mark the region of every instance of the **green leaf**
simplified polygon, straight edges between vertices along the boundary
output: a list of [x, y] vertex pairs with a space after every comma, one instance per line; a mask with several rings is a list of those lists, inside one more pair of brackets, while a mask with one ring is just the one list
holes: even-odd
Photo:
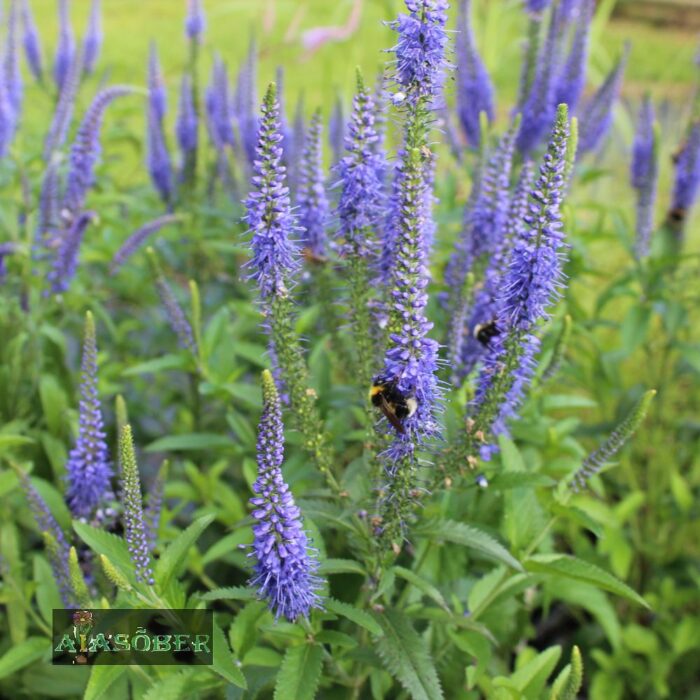
[[213, 663], [211, 668], [229, 682], [241, 688], [247, 688], [246, 680], [231, 651], [223, 631], [216, 621], [213, 628]]
[[51, 646], [51, 641], [43, 637], [31, 637], [10, 648], [0, 659], [0, 679], [5, 678], [13, 674], [17, 671], [27, 666], [50, 652]]
[[260, 633], [261, 619], [265, 614], [268, 606], [262, 601], [255, 600], [246, 604], [238, 613], [233, 621], [229, 633], [229, 637], [233, 649], [238, 658], [244, 659], [249, 650], [257, 644]]
[[145, 448], [145, 451], [150, 453], [155, 452], [201, 450], [206, 451], [214, 449], [227, 448], [231, 448], [235, 444], [231, 438], [219, 434], [201, 433], [186, 434], [167, 436], [154, 441]]
[[343, 559], [331, 559], [322, 560], [319, 567], [319, 573], [324, 575], [344, 573], [355, 574], [366, 576], [366, 571], [360, 563], [353, 560]]
[[169, 370], [181, 370], [187, 368], [188, 360], [184, 355], [167, 354], [162, 356], [133, 366], [127, 369], [123, 373], [124, 376], [135, 376], [143, 374], [156, 374], [162, 371]]
[[448, 629], [448, 634], [457, 648], [473, 657], [476, 661], [476, 664], [468, 666], [466, 670], [468, 689], [472, 689], [486, 670], [492, 655], [491, 646], [487, 638], [475, 631], [469, 630], [454, 630]]
[[149, 688], [145, 695], [143, 696], [143, 700], [179, 700], [184, 697], [192, 697], [192, 688], [187, 686], [191, 684], [191, 678], [193, 671], [189, 669], [173, 673], [155, 681]]
[[499, 685], [518, 690], [529, 700], [539, 700], [547, 679], [554, 669], [561, 655], [561, 646], [555, 646], [549, 648], [521, 667], [507, 679], [494, 679], [494, 685]]
[[129, 581], [132, 585], [136, 583], [134, 569], [129, 553], [127, 544], [124, 539], [100, 529], [79, 521], [73, 521], [73, 528], [80, 538], [97, 554], [104, 554], [111, 562]]
[[52, 624], [52, 612], [54, 608], [63, 608], [59, 590], [52, 569], [44, 557], [36, 554], [33, 559], [33, 576], [36, 587], [36, 598], [39, 609], [44, 620], [50, 625]]
[[432, 539], [439, 539], [467, 547], [497, 561], [501, 562], [514, 569], [522, 571], [522, 566], [508, 550], [490, 535], [470, 525], [450, 520], [431, 521], [415, 529], [415, 534]]
[[290, 647], [287, 651], [282, 662], [278, 675], [274, 693], [274, 700], [312, 700], [315, 696], [320, 678], [322, 667], [322, 650], [318, 645], [304, 644], [300, 646]]
[[198, 519], [182, 532], [165, 550], [157, 562], [155, 569], [155, 578], [163, 590], [167, 588], [171, 578], [178, 576], [184, 568], [189, 549], [193, 546], [206, 527], [208, 527], [214, 519], [215, 515], [207, 515]]
[[558, 554], [543, 554], [530, 557], [525, 563], [526, 570], [538, 573], [544, 573], [563, 577], [587, 583], [625, 598], [644, 607], [649, 608], [645, 600], [631, 588], [609, 573], [592, 564], [568, 555]]
[[95, 665], [92, 668], [89, 680], [86, 687], [83, 700], [100, 700], [106, 696], [114, 684], [127, 670], [127, 666]]
[[328, 611], [341, 616], [368, 630], [373, 636], [381, 636], [383, 632], [381, 627], [370, 614], [351, 605], [332, 598], [327, 598], [324, 602], [325, 607]]
[[55, 377], [51, 374], [41, 375], [39, 386], [39, 393], [45, 419], [50, 433], [57, 437], [61, 437], [64, 432], [64, 427], [67, 422], [66, 417], [68, 409], [68, 402], [64, 391]]
[[581, 654], [578, 647], [574, 645], [571, 655], [571, 662], [564, 668], [555, 681], [553, 685], [549, 700], [576, 700], [583, 682], [583, 664]]
[[502, 491], [517, 488], [529, 489], [541, 487], [552, 487], [557, 483], [546, 475], [535, 473], [511, 472], [509, 473], [500, 473], [489, 479], [489, 488], [499, 491]]
[[[504, 497], [504, 505], [503, 526], [504, 532], [512, 548], [516, 551], [525, 549], [542, 530], [545, 524], [543, 513], [536, 495], [532, 489], [522, 488], [515, 488], [507, 492]], [[499, 444], [501, 451], [501, 457], [505, 472], [514, 473], [523, 473], [527, 471], [520, 452], [511, 440], [503, 436], [499, 436]]]
[[249, 588], [241, 586], [234, 586], [215, 589], [206, 593], [201, 596], [201, 599], [205, 601], [226, 600], [254, 600], [256, 596], [255, 592]]
[[375, 640], [375, 647], [386, 668], [399, 682], [415, 700], [442, 700], [443, 694], [433, 662], [422, 640], [410, 623], [406, 616], [395, 611], [387, 611], [376, 616], [384, 632], [384, 636]]
[[399, 566], [393, 566], [393, 571], [398, 577], [402, 578], [415, 587], [435, 602], [447, 612], [451, 612], [450, 608], [442, 595], [438, 589], [428, 581], [409, 569]]
[[543, 400], [543, 406], [544, 410], [580, 408], [594, 408], [598, 405], [597, 402], [588, 397], [579, 395], [562, 395], [554, 394], [545, 396]]
[[0, 452], [8, 451], [13, 448], [28, 445], [34, 443], [33, 439], [27, 436], [10, 434], [0, 434]]
[[645, 306], [635, 305], [629, 309], [626, 317], [622, 323], [621, 330], [622, 345], [626, 352], [630, 353], [644, 341], [647, 335], [649, 324], [651, 317], [651, 309]]

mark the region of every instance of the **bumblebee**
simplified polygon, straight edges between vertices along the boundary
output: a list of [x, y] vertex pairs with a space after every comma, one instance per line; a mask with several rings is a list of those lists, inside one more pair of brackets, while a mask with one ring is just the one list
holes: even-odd
[[404, 420], [414, 415], [418, 406], [415, 396], [407, 395], [398, 389], [398, 379], [389, 379], [380, 375], [373, 379], [369, 392], [369, 398], [373, 406], [381, 410], [384, 416], [399, 434], [405, 434]]
[[485, 323], [476, 325], [473, 332], [474, 338], [484, 346], [488, 346], [490, 341], [500, 333], [500, 330], [497, 325], [495, 320]]
[[669, 213], [669, 220], [674, 223], [680, 224], [685, 220], [686, 216], [686, 209], [678, 207], [680, 208], [673, 208]]

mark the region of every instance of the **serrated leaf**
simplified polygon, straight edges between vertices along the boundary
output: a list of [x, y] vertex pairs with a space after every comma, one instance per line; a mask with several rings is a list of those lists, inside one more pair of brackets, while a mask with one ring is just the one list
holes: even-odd
[[274, 700], [313, 700], [319, 683], [322, 667], [322, 650], [318, 645], [304, 644], [299, 646], [291, 647], [286, 652], [279, 671], [274, 693]]
[[223, 631], [216, 621], [213, 627], [213, 660], [212, 669], [226, 680], [241, 688], [247, 688], [246, 680], [231, 651]]
[[174, 673], [166, 676], [154, 682], [143, 697], [143, 700], [177, 700], [191, 693], [191, 689], [186, 689], [192, 673], [190, 669], [182, 671]]
[[560, 576], [587, 583], [625, 598], [646, 608], [650, 607], [643, 598], [628, 586], [611, 574], [592, 564], [569, 555], [559, 554], [542, 554], [530, 557], [525, 563], [525, 568], [529, 571]]
[[[517, 551], [525, 549], [543, 528], [545, 523], [543, 513], [536, 495], [531, 489], [523, 488], [515, 488], [507, 492], [504, 497], [504, 507], [503, 524], [504, 532], [512, 548]], [[502, 435], [498, 437], [504, 471], [511, 473], [525, 473], [526, 469], [522, 456], [512, 440]]]
[[[127, 666], [96, 665], [92, 667], [89, 680], [85, 689], [83, 700], [100, 700], [106, 696], [114, 684], [127, 670]], [[161, 700], [166, 700], [162, 697]]]
[[215, 589], [206, 593], [201, 596], [201, 599], [205, 601], [226, 600], [253, 600], [257, 597], [255, 593], [252, 589], [242, 586], [234, 586]]
[[243, 659], [249, 650], [257, 644], [260, 633], [261, 620], [267, 609], [267, 604], [261, 601], [255, 600], [246, 604], [238, 613], [233, 621], [229, 633], [229, 637], [233, 649], [235, 653], [239, 658]]
[[98, 554], [104, 554], [111, 562], [133, 585], [136, 581], [133, 565], [131, 561], [126, 541], [122, 538], [79, 521], [73, 521], [73, 528], [78, 535], [90, 548], [94, 552]]
[[184, 567], [188, 552], [205, 529], [214, 519], [215, 515], [208, 515], [200, 518], [187, 527], [166, 549], [157, 562], [155, 569], [155, 579], [160, 585], [162, 589], [166, 589], [171, 579], [179, 575]]
[[522, 566], [508, 550], [490, 535], [472, 526], [452, 520], [434, 521], [415, 529], [415, 534], [433, 539], [440, 539], [465, 546], [503, 563], [512, 568], [522, 571]]
[[324, 605], [327, 610], [343, 617], [366, 629], [375, 636], [379, 636], [384, 633], [381, 627], [370, 614], [351, 605], [332, 598], [328, 598], [324, 600]]
[[414, 572], [401, 566], [392, 567], [395, 574], [415, 587], [435, 602], [447, 612], [451, 612], [450, 608], [439, 590], [431, 583]]
[[375, 615], [385, 635], [375, 640], [376, 649], [385, 667], [411, 695], [414, 700], [442, 700], [443, 695], [440, 683], [432, 660], [422, 640], [410, 623], [407, 617], [395, 611], [388, 611]]
[[12, 647], [0, 658], [0, 679], [5, 678], [11, 675], [39, 659], [50, 651], [51, 647], [51, 643], [49, 639], [41, 637], [30, 637]]

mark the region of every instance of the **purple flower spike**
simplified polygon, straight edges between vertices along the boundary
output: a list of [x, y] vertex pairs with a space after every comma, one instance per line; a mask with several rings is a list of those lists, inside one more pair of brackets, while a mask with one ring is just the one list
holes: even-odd
[[[509, 191], [515, 140], [518, 130], [517, 121], [502, 139], [486, 167], [481, 181], [479, 197], [468, 212], [465, 241], [466, 251], [460, 255], [465, 261], [467, 266], [461, 272], [457, 287], [461, 289], [465, 283], [467, 274], [478, 261], [486, 265], [483, 283], [476, 296], [465, 327], [456, 329], [456, 339], [462, 340], [453, 346], [453, 378], [457, 384], [470, 372], [483, 354], [485, 347], [475, 336], [475, 327], [491, 322], [495, 316], [495, 299], [500, 286], [503, 269], [507, 262], [510, 244], [506, 239], [507, 227], [514, 213]], [[517, 200], [519, 191], [513, 200]]]
[[[478, 378], [476, 394], [473, 404], [474, 409], [489, 411], [492, 418], [490, 429], [494, 435], [507, 434], [506, 420], [515, 415], [534, 373], [536, 355], [539, 349], [539, 338], [534, 334], [538, 322], [549, 317], [549, 308], [559, 297], [564, 278], [562, 266], [565, 245], [560, 212], [563, 193], [566, 185], [564, 175], [569, 127], [566, 105], [560, 105], [552, 134], [536, 184], [530, 195], [531, 199], [520, 238], [516, 241], [497, 298], [496, 328], [500, 331], [490, 342], [483, 366]], [[496, 448], [491, 443], [481, 446], [481, 457], [488, 460]]]
[[518, 149], [524, 156], [537, 148], [555, 118], [554, 83], [554, 72], [558, 66], [558, 33], [559, 27], [558, 10], [555, 6], [551, 16], [546, 39], [540, 50], [534, 72], [532, 84], [522, 107], [522, 122], [517, 144]]
[[390, 295], [391, 301], [390, 340], [381, 374], [387, 381], [395, 381], [398, 390], [405, 396], [413, 397], [416, 402], [416, 411], [403, 422], [404, 432], [398, 432], [387, 456], [389, 462], [396, 462], [406, 457], [412, 458], [415, 445], [437, 434], [439, 429], [435, 414], [440, 395], [436, 379], [438, 343], [427, 336], [433, 325], [426, 319], [425, 310], [428, 300], [427, 289], [429, 278], [426, 243], [424, 237], [425, 196], [422, 155], [418, 149], [412, 149], [403, 154], [397, 189], [393, 279]]
[[653, 229], [654, 213], [658, 175], [658, 162], [653, 103], [647, 94], [641, 105], [633, 147], [631, 167], [631, 184], [637, 192], [637, 217], [636, 240], [636, 253], [639, 258], [645, 257], [649, 251], [649, 245]]
[[594, 95], [590, 98], [581, 111], [580, 122], [579, 152], [583, 153], [595, 150], [598, 145], [606, 134], [612, 122], [614, 104], [618, 96], [621, 86], [629, 52], [629, 45], [626, 45], [623, 54]]
[[668, 217], [673, 228], [682, 231], [688, 212], [696, 201], [700, 184], [700, 122], [696, 122], [692, 126], [685, 142], [675, 159], [675, 176], [672, 200], [672, 206]]
[[375, 102], [358, 71], [357, 80], [357, 92], [353, 102], [353, 111], [347, 130], [345, 142], [346, 156], [342, 158], [337, 167], [342, 188], [337, 209], [339, 220], [339, 234], [343, 241], [342, 252], [346, 255], [352, 255], [367, 259], [372, 255], [374, 244], [371, 233], [379, 225], [383, 210], [384, 199], [382, 185], [386, 163], [383, 153], [377, 152], [378, 135], [375, 128]]
[[82, 55], [76, 55], [70, 67], [58, 100], [50, 128], [44, 143], [44, 159], [48, 161], [54, 152], [62, 147], [66, 139], [75, 107], [75, 101], [82, 71]]
[[37, 81], [43, 80], [43, 64], [41, 43], [29, 2], [29, 0], [23, 0], [22, 3], [23, 42], [26, 59], [31, 72]]
[[329, 142], [333, 155], [333, 164], [337, 164], [343, 156], [345, 136], [345, 118], [342, 97], [338, 94], [329, 121], [328, 136], [329, 134]]
[[112, 262], [110, 270], [113, 274], [135, 253], [152, 234], [171, 224], [177, 223], [181, 221], [181, 217], [172, 214], [168, 214], [157, 218], [143, 225], [132, 234], [127, 239], [114, 256]]
[[167, 95], [164, 78], [160, 67], [156, 44], [152, 41], [149, 48], [148, 79], [149, 107], [158, 121], [162, 122], [165, 117], [167, 110]]
[[147, 122], [146, 149], [147, 168], [154, 186], [161, 199], [166, 205], [170, 205], [173, 200], [174, 190], [172, 164], [166, 140], [163, 123], [159, 118], [151, 100], [148, 110]]
[[218, 54], [214, 59], [211, 82], [206, 92], [205, 99], [209, 133], [213, 144], [218, 149], [228, 146], [233, 148], [235, 139], [233, 128], [233, 117], [231, 113], [231, 102], [229, 94], [229, 85], [227, 67]]
[[20, 484], [26, 496], [30, 510], [41, 533], [48, 533], [57, 545], [54, 551], [48, 550], [48, 558], [64, 605], [69, 608], [74, 607], [76, 603], [71, 583], [71, 578], [68, 566], [70, 547], [63, 531], [54, 517], [45, 501], [31, 482], [27, 474], [19, 469], [16, 469]]
[[192, 83], [191, 78], [189, 74], [184, 74], [181, 83], [179, 106], [176, 127], [176, 133], [179, 146], [185, 161], [189, 158], [192, 153], [196, 152], [198, 144], [198, 120], [194, 103]]
[[248, 55], [239, 73], [234, 100], [234, 111], [238, 125], [238, 130], [245, 155], [250, 166], [253, 167], [256, 153], [258, 125], [257, 106], [258, 99], [256, 90], [257, 76], [257, 49], [254, 40], [249, 47]]
[[46, 169], [41, 187], [37, 225], [35, 231], [32, 253], [34, 260], [45, 259], [55, 252], [55, 246], [58, 242], [57, 235], [59, 230], [60, 208], [60, 184], [58, 166], [54, 163], [50, 163]]
[[563, 103], [568, 105], [570, 113], [574, 115], [585, 86], [586, 70], [588, 57], [590, 28], [594, 9], [595, 9], [594, 0], [582, 0], [573, 40], [569, 55], [557, 80], [556, 93], [556, 100], [557, 104]]
[[448, 36], [445, 26], [447, 19], [448, 0], [404, 0], [409, 15], [401, 15], [389, 25], [398, 33], [398, 42], [392, 50], [396, 57], [395, 79], [402, 92], [393, 95], [394, 103], [414, 105], [423, 100], [431, 101], [441, 92], [443, 71], [446, 67], [445, 52], [448, 41]]
[[276, 619], [283, 617], [292, 622], [301, 617], [308, 617], [311, 609], [322, 607], [318, 592], [322, 581], [316, 576], [318, 561], [309, 549], [308, 537], [303, 528], [301, 513], [283, 476], [281, 469], [284, 453], [284, 430], [279, 396], [271, 373], [266, 370], [263, 374], [263, 410], [258, 429], [257, 451], [258, 477], [252, 487], [254, 494], [250, 501], [256, 523], [253, 527], [254, 539], [252, 556], [255, 560], [254, 571], [250, 584], [256, 587], [261, 598], [266, 600]]
[[328, 223], [330, 212], [330, 206], [326, 191], [323, 167], [322, 135], [323, 125], [321, 114], [318, 110], [313, 116], [305, 138], [305, 146], [301, 162], [300, 183], [297, 197], [298, 215], [299, 226], [304, 230], [303, 237], [304, 245], [316, 259], [322, 259], [326, 253], [326, 227]]
[[113, 497], [110, 484], [113, 472], [110, 462], [97, 384], [97, 352], [95, 326], [92, 315], [89, 311], [86, 315], [81, 374], [79, 414], [79, 431], [77, 441], [70, 453], [67, 465], [67, 490], [66, 499], [73, 515], [78, 518], [88, 518], [93, 514], [100, 504], [109, 500]]
[[84, 69], [87, 74], [91, 74], [93, 72], [97, 62], [103, 41], [103, 37], [101, 21], [101, 11], [100, 0], [92, 0], [88, 24], [87, 32], [85, 36], [83, 53], [84, 59]]
[[57, 231], [55, 240], [57, 247], [53, 263], [48, 275], [48, 279], [51, 284], [51, 291], [55, 294], [66, 292], [77, 270], [80, 249], [84, 235], [90, 223], [97, 219], [97, 214], [91, 210], [79, 214], [74, 218], [68, 227]]
[[100, 132], [105, 110], [114, 100], [131, 92], [130, 88], [122, 86], [114, 86], [103, 90], [96, 96], [85, 114], [76, 134], [70, 153], [68, 174], [66, 180], [66, 193], [63, 206], [70, 216], [75, 216], [83, 209], [85, 198], [94, 181], [94, 170], [100, 156]]
[[200, 41], [205, 28], [205, 19], [202, 4], [202, 0], [187, 0], [187, 16], [185, 22], [185, 31], [188, 38], [193, 41]]
[[526, 8], [529, 13], [534, 14], [540, 14], [546, 10], [550, 4], [551, 0], [525, 0]]
[[151, 563], [151, 557], [147, 529], [144, 521], [143, 504], [139, 472], [134, 449], [131, 426], [127, 424], [123, 428], [119, 437], [119, 445], [121, 476], [121, 498], [124, 508], [125, 536], [137, 580], [153, 585], [154, 581]]
[[162, 271], [157, 255], [152, 247], [147, 248], [148, 261], [151, 268], [157, 292], [166, 316], [169, 325], [177, 337], [181, 347], [190, 351], [195, 356], [199, 353], [192, 327]]
[[3, 80], [6, 91], [8, 102], [12, 112], [13, 132], [19, 124], [23, 93], [23, 85], [19, 62], [17, 37], [18, 29], [18, 21], [17, 2], [12, 2], [7, 22], [7, 37], [3, 60]]
[[470, 0], [461, 0], [458, 24], [458, 32], [456, 42], [457, 68], [457, 111], [469, 145], [476, 148], [481, 142], [481, 126], [480, 113], [484, 112], [491, 123], [494, 118], [494, 95], [493, 86], [489, 75], [477, 49], [471, 23], [470, 13], [471, 5]]
[[254, 257], [250, 263], [253, 270], [250, 277], [257, 280], [263, 300], [271, 295], [286, 296], [289, 279], [298, 266], [298, 261], [295, 256], [296, 249], [290, 238], [296, 229], [290, 206], [289, 190], [286, 184], [286, 171], [282, 163], [282, 149], [280, 145], [283, 138], [280, 130], [279, 107], [276, 97], [275, 84], [268, 87], [262, 106], [252, 190], [246, 201], [246, 222], [253, 234], [251, 244]]
[[56, 84], [60, 93], [63, 89], [68, 75], [75, 58], [76, 51], [73, 31], [70, 20], [69, 7], [68, 0], [59, 0], [59, 33], [58, 42], [55, 55], [53, 71]]

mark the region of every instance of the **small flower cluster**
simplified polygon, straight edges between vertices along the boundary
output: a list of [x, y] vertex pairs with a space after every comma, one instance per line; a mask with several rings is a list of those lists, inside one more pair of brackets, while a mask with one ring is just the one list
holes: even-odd
[[260, 126], [254, 176], [252, 180], [253, 189], [246, 200], [246, 221], [253, 234], [251, 245], [254, 256], [250, 264], [253, 271], [250, 276], [257, 281], [262, 299], [275, 295], [285, 296], [288, 292], [288, 286], [292, 275], [298, 268], [298, 261], [295, 256], [296, 250], [291, 238], [296, 228], [291, 212], [290, 198], [285, 176], [286, 170], [283, 164], [283, 152], [280, 144], [283, 138], [280, 132], [279, 111], [275, 87], [273, 83], [268, 89], [261, 110]]
[[479, 146], [482, 138], [481, 129], [481, 113], [485, 114], [491, 123], [494, 118], [494, 91], [490, 76], [477, 49], [470, 17], [471, 2], [466, 0], [460, 4], [460, 13], [458, 23], [459, 32], [456, 39], [457, 75], [457, 112], [469, 145], [475, 147]]
[[[560, 212], [565, 182], [564, 176], [569, 128], [567, 107], [560, 104], [555, 124], [539, 177], [532, 192], [524, 227], [519, 238], [515, 242], [497, 301], [498, 309], [495, 323], [500, 332], [490, 343], [477, 383], [477, 389], [471, 410], [486, 426], [478, 425], [478, 433], [487, 428], [492, 435], [507, 434], [506, 420], [515, 415], [534, 373], [536, 356], [540, 342], [536, 334], [538, 322], [549, 317], [549, 308], [559, 297], [563, 282], [562, 259], [565, 244]], [[497, 447], [484, 435], [480, 435], [485, 442], [480, 447], [481, 457], [488, 460]]]
[[636, 254], [639, 259], [648, 255], [651, 236], [654, 224], [654, 209], [658, 177], [658, 164], [657, 141], [654, 123], [654, 110], [650, 97], [646, 96], [642, 103], [640, 110], [633, 148], [631, 167], [631, 183], [637, 194], [637, 207]]
[[322, 146], [322, 137], [323, 123], [321, 114], [318, 110], [313, 116], [305, 138], [306, 146], [303, 153], [299, 187], [297, 195], [298, 217], [298, 223], [303, 232], [303, 245], [315, 259], [321, 260], [325, 256], [327, 247], [326, 232], [330, 214], [330, 204], [326, 191], [322, 160], [323, 155]]
[[646, 392], [626, 418], [617, 427], [603, 444], [585, 458], [582, 465], [572, 478], [572, 487], [575, 492], [582, 490], [594, 475], [598, 473], [609, 460], [622, 449], [624, 445], [634, 434], [645, 418], [656, 392], [654, 389]]
[[419, 101], [427, 99], [431, 101], [440, 91], [442, 84], [442, 72], [446, 65], [445, 56], [448, 39], [446, 28], [448, 0], [404, 0], [409, 13], [402, 15], [390, 25], [398, 34], [398, 42], [392, 50], [396, 57], [395, 80], [404, 91], [406, 103], [415, 107]]
[[154, 583], [148, 535], [144, 519], [142, 495], [138, 467], [136, 459], [132, 435], [131, 426], [127, 424], [123, 428], [119, 437], [119, 461], [121, 473], [122, 499], [124, 507], [125, 535], [132, 562], [134, 566], [137, 580], [150, 584]]
[[76, 443], [70, 454], [66, 467], [67, 471], [68, 488], [66, 497], [71, 510], [76, 517], [89, 518], [100, 505], [112, 497], [111, 487], [112, 469], [110, 462], [97, 386], [97, 353], [95, 327], [92, 315], [89, 311], [86, 316], [82, 363], [81, 394], [79, 413], [79, 431]]
[[266, 599], [276, 618], [281, 616], [291, 621], [308, 616], [312, 608], [321, 608], [318, 592], [322, 581], [315, 574], [319, 563], [309, 550], [308, 536], [304, 530], [300, 511], [282, 474], [284, 438], [280, 399], [271, 373], [266, 370], [263, 374], [263, 411], [258, 428], [257, 451], [258, 476], [252, 488], [255, 495], [250, 500], [256, 522], [253, 528], [254, 539], [252, 556], [255, 560], [254, 573], [251, 584], [258, 588], [260, 597]]

